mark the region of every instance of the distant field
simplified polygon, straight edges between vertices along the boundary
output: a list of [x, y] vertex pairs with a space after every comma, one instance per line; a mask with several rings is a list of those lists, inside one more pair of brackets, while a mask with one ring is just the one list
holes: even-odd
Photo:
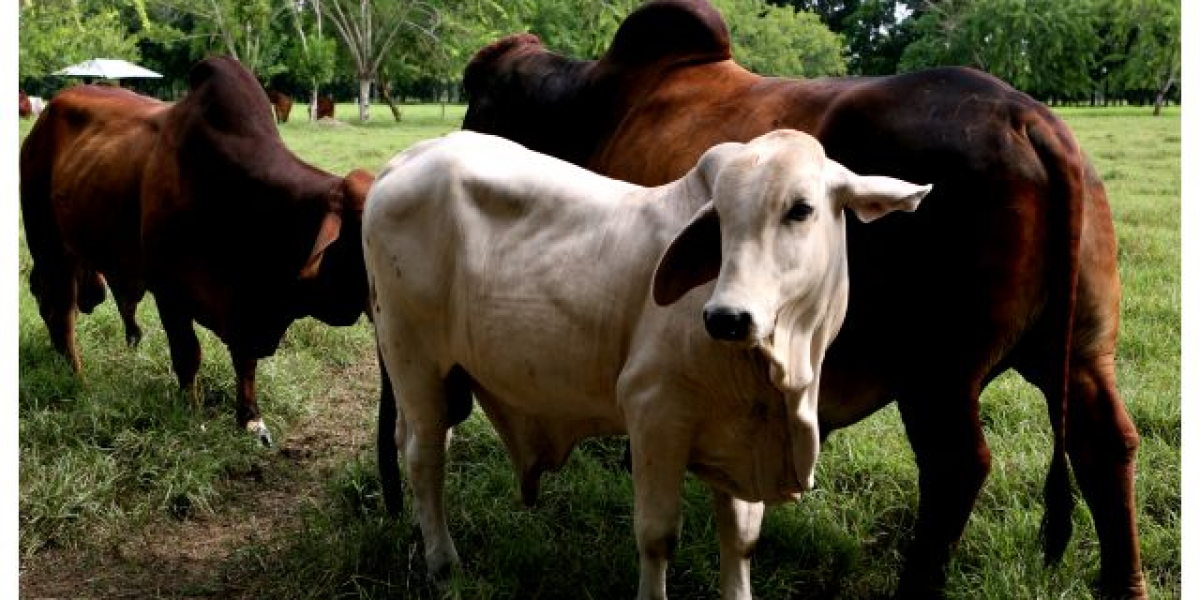
[[[409, 517], [395, 523], [384, 516], [372, 445], [378, 382], [369, 323], [334, 329], [306, 319], [293, 325], [279, 353], [259, 366], [259, 400], [278, 447], [265, 450], [233, 427], [234, 376], [224, 347], [205, 331], [199, 331], [205, 356], [199, 379], [207, 403], [195, 414], [177, 390], [152, 297], [138, 311], [146, 336], [137, 351], [124, 348], [119, 316], [110, 301], [79, 321], [86, 381], [77, 381], [52, 349], [27, 285], [29, 258], [22, 240], [20, 271], [20, 522], [21, 584], [24, 596], [407, 597], [438, 597], [426, 579], [419, 536]], [[1154, 119], [1145, 108], [1061, 110], [1105, 180], [1118, 230], [1124, 295], [1118, 364], [1120, 388], [1142, 435], [1137, 485], [1143, 556], [1153, 598], [1179, 597], [1181, 576], [1180, 489], [1180, 121], [1178, 108]], [[467, 571], [451, 584], [466, 598], [631, 598], [637, 581], [630, 478], [619, 466], [624, 444], [618, 439], [585, 442], [561, 473], [546, 476], [538, 509], [521, 509], [516, 484], [500, 442], [478, 410], [457, 432], [450, 453], [447, 509]], [[916, 470], [895, 407], [829, 438], [817, 472], [818, 488], [798, 503], [769, 510], [753, 571], [755, 590], [760, 598], [874, 598], [894, 588], [917, 511]], [[1099, 553], [1090, 514], [1082, 506], [1075, 512], [1076, 532], [1061, 568], [1044, 569], [1037, 540], [1041, 486], [1051, 451], [1045, 404], [1032, 388], [1010, 373], [993, 384], [983, 396], [983, 415], [994, 465], [952, 564], [948, 591], [953, 598], [1086, 598], [1098, 571]], [[359, 166], [375, 172], [393, 155], [415, 142], [458, 128], [464, 107], [408, 106], [398, 125], [384, 106], [374, 106], [372, 122], [360, 127], [353, 104], [341, 104], [335, 114], [345, 125], [309, 124], [298, 104], [280, 133], [298, 156], [337, 174]], [[676, 598], [717, 597], [717, 548], [707, 491], [689, 476], [683, 537], [669, 576], [669, 592]]]

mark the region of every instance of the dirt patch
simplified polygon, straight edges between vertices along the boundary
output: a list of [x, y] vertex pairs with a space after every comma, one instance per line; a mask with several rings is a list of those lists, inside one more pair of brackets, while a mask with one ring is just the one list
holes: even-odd
[[359, 453], [374, 446], [375, 405], [378, 392], [377, 371], [373, 361], [367, 359], [336, 378], [346, 386], [332, 390], [311, 418], [294, 424], [280, 447], [269, 455], [268, 465], [224, 482], [220, 502], [211, 512], [196, 514], [181, 522], [165, 516], [108, 548], [75, 550], [49, 549], [21, 561], [19, 590], [22, 598], [131, 598], [164, 597], [172, 598], [239, 597], [246, 595], [243, 585], [232, 578], [229, 571], [246, 572], [234, 567], [238, 562], [257, 560], [244, 550], [281, 533], [301, 527], [301, 511], [310, 501], [326, 495], [325, 485], [336, 469]]

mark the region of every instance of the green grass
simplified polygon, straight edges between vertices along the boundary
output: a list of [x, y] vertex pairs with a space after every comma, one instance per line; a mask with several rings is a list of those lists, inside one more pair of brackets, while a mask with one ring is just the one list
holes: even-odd
[[[119, 319], [111, 301], [81, 319], [80, 334], [86, 381], [76, 381], [52, 350], [27, 288], [28, 256], [22, 247], [20, 292], [21, 550], [24, 566], [54, 553], [56, 566], [100, 563], [119, 573], [130, 561], [105, 559], [130, 536], [241, 511], [247, 495], [277, 493], [279, 481], [314, 466], [259, 447], [233, 427], [233, 375], [224, 347], [202, 330], [205, 357], [200, 378], [207, 401], [199, 415], [188, 408], [176, 387], [151, 298], [139, 312], [147, 336], [137, 351], [124, 349]], [[1118, 365], [1120, 389], [1143, 437], [1138, 464], [1138, 514], [1145, 567], [1154, 598], [1180, 596], [1180, 120], [1177, 108], [1156, 119], [1143, 109], [1062, 110], [1106, 182], [1118, 231], [1124, 296]], [[574, 453], [563, 472], [545, 477], [539, 507], [521, 509], [512, 470], [492, 428], [478, 411], [457, 430], [451, 448], [447, 490], [450, 524], [466, 568], [449, 586], [466, 598], [605, 598], [633, 596], [637, 579], [630, 478], [619, 466], [624, 443], [615, 439], [589, 441]], [[894, 588], [916, 515], [916, 469], [895, 407], [830, 437], [817, 470], [818, 489], [796, 504], [769, 510], [753, 572], [756, 593], [763, 598], [874, 598]], [[396, 522], [384, 517], [372, 447], [365, 441], [331, 447], [330, 467], [297, 480], [309, 486], [292, 519], [215, 549], [214, 565], [197, 589], [223, 597], [440, 597], [424, 576], [423, 554], [407, 497], [404, 518]], [[1044, 569], [1037, 539], [1041, 487], [1051, 450], [1044, 400], [1029, 386], [1010, 373], [986, 390], [981, 407], [994, 465], [951, 566], [948, 591], [953, 598], [1087, 598], [1098, 571], [1099, 553], [1090, 515], [1082, 505], [1075, 511], [1076, 532], [1061, 568]], [[369, 423], [375, 402], [373, 381], [349, 403], [330, 410], [327, 398], [375, 376], [370, 325], [333, 329], [305, 319], [293, 326], [278, 354], [260, 365], [259, 400], [280, 447], [288, 448], [292, 434], [330, 417], [331, 410], [350, 410]], [[409, 107], [398, 126], [383, 107], [374, 107], [371, 123], [357, 126], [352, 105], [338, 105], [345, 126], [316, 125], [294, 117], [280, 132], [296, 153], [317, 166], [339, 173], [359, 166], [375, 172], [395, 153], [416, 141], [456, 128], [463, 108]], [[683, 537], [669, 574], [669, 592], [676, 598], [717, 597], [717, 549], [707, 493], [694, 477], [687, 480]], [[75, 593], [105, 595], [96, 582]]]

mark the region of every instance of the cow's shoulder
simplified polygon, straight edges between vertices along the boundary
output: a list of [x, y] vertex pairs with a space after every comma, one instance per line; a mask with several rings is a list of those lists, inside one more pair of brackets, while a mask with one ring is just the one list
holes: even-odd
[[636, 65], [666, 61], [709, 62], [731, 59], [729, 32], [720, 14], [705, 0], [660, 0], [648, 3], [633, 13], [621, 24], [604, 59], [613, 62], [630, 65]]

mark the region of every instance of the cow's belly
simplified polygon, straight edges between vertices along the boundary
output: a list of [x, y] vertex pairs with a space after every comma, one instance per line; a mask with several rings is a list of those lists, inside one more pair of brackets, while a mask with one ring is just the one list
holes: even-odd
[[818, 415], [822, 437], [831, 431], [852, 425], [869, 416], [891, 402], [892, 396], [880, 377], [870, 369], [864, 367], [856, 369], [842, 364], [836, 363], [827, 355], [822, 371]]
[[618, 348], [588, 320], [572, 318], [542, 299], [522, 298], [503, 301], [496, 299], [478, 305], [468, 318], [463, 335], [457, 337], [463, 346], [454, 352], [454, 361], [464, 368], [477, 386], [486, 390], [496, 403], [542, 419], [575, 421], [580, 420], [598, 420], [618, 424], [622, 422], [615, 400], [616, 381], [622, 360]]

